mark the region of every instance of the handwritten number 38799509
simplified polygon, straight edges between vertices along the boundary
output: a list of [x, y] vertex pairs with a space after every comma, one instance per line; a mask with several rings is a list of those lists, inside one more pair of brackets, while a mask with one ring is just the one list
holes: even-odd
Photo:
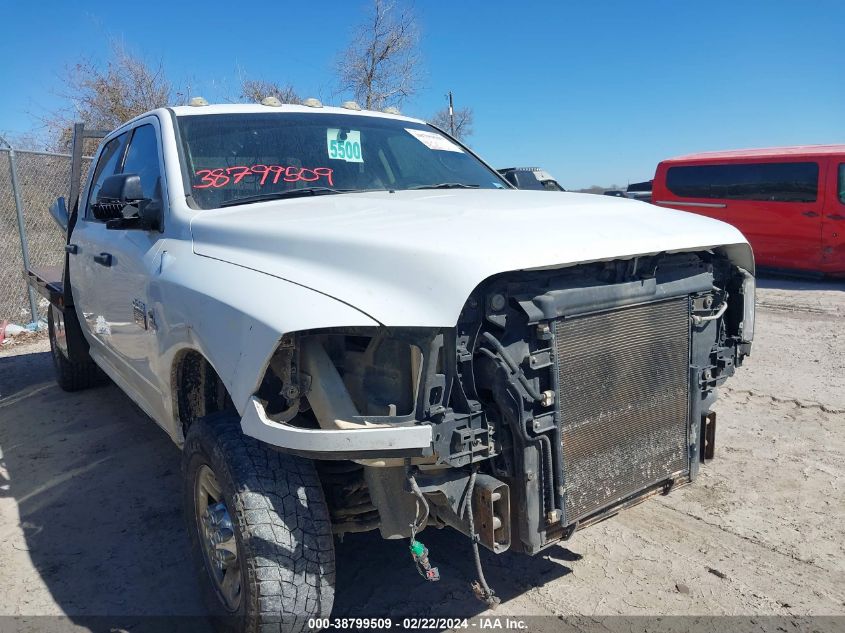
[[324, 177], [329, 186], [333, 186], [333, 169], [325, 167], [308, 168], [291, 166], [257, 164], [250, 166], [235, 166], [223, 168], [196, 170], [196, 176], [201, 180], [201, 184], [194, 184], [193, 188], [198, 189], [223, 187], [231, 183], [238, 184], [246, 177], [250, 175], [260, 176], [257, 183], [263, 187], [268, 181], [276, 185], [279, 181], [288, 182], [315, 182]]

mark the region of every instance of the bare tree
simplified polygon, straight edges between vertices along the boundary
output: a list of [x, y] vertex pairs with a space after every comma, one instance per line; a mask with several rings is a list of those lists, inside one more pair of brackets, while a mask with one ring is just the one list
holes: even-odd
[[247, 79], [242, 79], [241, 84], [241, 99], [252, 102], [259, 102], [266, 97], [273, 96], [283, 103], [296, 104], [303, 101], [291, 84], [281, 85], [270, 81]]
[[373, 0], [372, 12], [368, 20], [357, 27], [350, 45], [337, 61], [337, 69], [341, 91], [351, 92], [357, 101], [367, 109], [381, 109], [387, 106], [401, 106], [404, 101], [416, 92], [420, 80], [421, 64], [418, 49], [418, 34], [415, 15], [409, 7], [401, 8], [392, 0]]
[[112, 44], [110, 58], [104, 68], [87, 58], [68, 68], [62, 78], [63, 86], [58, 95], [68, 101], [68, 106], [43, 118], [44, 125], [54, 140], [53, 145], [58, 149], [66, 149], [69, 144], [72, 125], [79, 120], [89, 126], [102, 129], [111, 129], [136, 116], [153, 109], [186, 101], [186, 93], [176, 89], [166, 77], [162, 65], [151, 66], [118, 44]]
[[430, 120], [432, 124], [446, 131], [451, 133], [459, 140], [464, 140], [473, 134], [473, 125], [474, 117], [473, 108], [467, 107], [454, 109], [454, 130], [452, 130], [452, 122], [450, 118], [448, 106], [434, 114]]

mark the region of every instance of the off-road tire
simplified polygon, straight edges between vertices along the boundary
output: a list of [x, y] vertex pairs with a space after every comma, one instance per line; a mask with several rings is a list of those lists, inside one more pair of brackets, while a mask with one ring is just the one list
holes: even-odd
[[[308, 630], [309, 618], [327, 618], [330, 614], [334, 597], [335, 573], [334, 544], [328, 509], [313, 461], [279, 452], [242, 433], [237, 414], [226, 411], [212, 414], [195, 421], [188, 429], [183, 455], [183, 487], [185, 511], [192, 554], [198, 569], [204, 598], [217, 629], [242, 633], [290, 633]], [[235, 532], [241, 576], [240, 604], [235, 612], [228, 611], [206, 565], [200, 526], [195, 508], [196, 480], [203, 465], [210, 467], [216, 477]]]
[[86, 351], [82, 358], [69, 358], [59, 347], [56, 341], [55, 326], [52, 307], [48, 312], [48, 331], [57, 384], [65, 391], [72, 392], [106, 384], [107, 379], [105, 375]]

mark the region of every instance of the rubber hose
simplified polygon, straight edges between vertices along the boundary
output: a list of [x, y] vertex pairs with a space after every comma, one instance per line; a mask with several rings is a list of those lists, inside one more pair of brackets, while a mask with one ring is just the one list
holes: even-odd
[[[516, 376], [520, 383], [534, 400], [539, 401], [543, 400], [542, 394], [538, 391], [535, 388], [524, 374], [522, 370], [510, 356], [497, 338], [489, 332], [483, 332], [482, 337], [492, 345], [496, 350], [501, 358]], [[484, 352], [485, 348], [480, 348], [480, 351]], [[489, 350], [486, 350], [488, 355], [490, 354]]]
[[473, 552], [476, 569], [479, 581], [483, 594], [483, 599], [488, 606], [494, 606], [499, 603], [499, 599], [495, 597], [495, 593], [488, 584], [484, 575], [481, 563], [477, 539], [474, 527], [474, 523], [472, 503], [472, 498], [474, 491], [477, 470], [473, 469], [469, 481], [467, 494], [463, 503], [464, 511], [468, 508], [469, 512], [467, 518], [470, 531]]

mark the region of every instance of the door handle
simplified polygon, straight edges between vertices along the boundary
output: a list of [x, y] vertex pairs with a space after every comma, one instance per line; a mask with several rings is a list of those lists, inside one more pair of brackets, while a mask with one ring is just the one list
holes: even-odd
[[78, 245], [74, 244], [68, 244], [63, 248], [65, 248], [65, 252], [69, 254], [77, 254], [78, 250]]
[[829, 214], [827, 217], [828, 219], [840, 221], [845, 220], [845, 216], [841, 215], [843, 214]]
[[93, 257], [95, 262], [106, 267], [111, 267], [113, 258], [111, 254], [107, 253], [102, 253]]
[[814, 218], [819, 217], [819, 213], [812, 211], [806, 211], [801, 214], [809, 218]]

